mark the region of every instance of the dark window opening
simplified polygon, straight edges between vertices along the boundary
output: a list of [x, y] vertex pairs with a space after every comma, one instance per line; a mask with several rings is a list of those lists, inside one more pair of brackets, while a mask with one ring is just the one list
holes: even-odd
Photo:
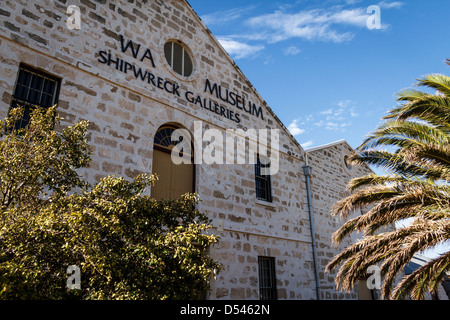
[[262, 169], [270, 168], [270, 162], [262, 163], [259, 154], [257, 157], [257, 162], [255, 165], [255, 175], [256, 195], [256, 199], [268, 202], [272, 202], [271, 175], [265, 175]]
[[275, 267], [275, 258], [271, 257], [258, 257], [259, 280], [260, 298], [262, 300], [277, 300], [276, 280]]
[[21, 64], [19, 70], [14, 91], [12, 98], [10, 110], [19, 106], [24, 107], [24, 114], [21, 120], [16, 123], [16, 129], [22, 129], [29, 123], [31, 111], [36, 107], [48, 109], [56, 104], [59, 93], [60, 79], [44, 72], [25, 65]]
[[185, 48], [180, 44], [174, 41], [170, 41], [165, 44], [164, 49], [165, 56], [168, 63], [172, 68], [175, 72], [186, 77], [188, 77], [192, 74], [193, 70], [193, 63], [191, 58], [189, 54]]

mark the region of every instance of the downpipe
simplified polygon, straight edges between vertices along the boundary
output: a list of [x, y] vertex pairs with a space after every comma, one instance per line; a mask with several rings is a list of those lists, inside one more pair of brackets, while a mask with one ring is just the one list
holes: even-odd
[[312, 173], [312, 168], [308, 164], [308, 157], [305, 153], [305, 166], [303, 166], [303, 172], [305, 176], [306, 182], [307, 195], [310, 226], [311, 231], [312, 245], [313, 258], [314, 268], [315, 279], [316, 295], [317, 300], [321, 300], [321, 296], [319, 278], [318, 265], [316, 249], [316, 244], [314, 224], [313, 215], [312, 201], [311, 196], [310, 177]]

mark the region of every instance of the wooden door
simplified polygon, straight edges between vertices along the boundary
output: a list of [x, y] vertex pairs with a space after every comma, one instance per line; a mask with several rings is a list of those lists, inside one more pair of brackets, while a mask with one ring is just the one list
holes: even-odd
[[189, 193], [194, 193], [194, 164], [181, 164], [177, 165], [172, 162], [171, 158], [171, 154], [169, 150], [161, 150], [157, 149], [154, 149], [153, 158], [153, 173], [158, 175], [159, 179], [152, 188], [151, 193], [152, 197], [158, 200], [169, 199], [178, 199], [182, 194]]

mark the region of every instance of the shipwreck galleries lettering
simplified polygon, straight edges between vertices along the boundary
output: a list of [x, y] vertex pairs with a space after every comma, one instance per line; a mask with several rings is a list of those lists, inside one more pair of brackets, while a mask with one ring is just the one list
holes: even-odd
[[[241, 123], [241, 117], [240, 112], [245, 112], [251, 115], [264, 119], [262, 108], [254, 103], [248, 100], [236, 93], [206, 79], [204, 89], [204, 93], [210, 95], [234, 108], [228, 108], [208, 98], [189, 90], [182, 92], [180, 86], [175, 82], [158, 76], [151, 72], [113, 54], [109, 51], [105, 50], [98, 51], [98, 61], [111, 67], [125, 74], [131, 74], [137, 79], [156, 88], [167, 92], [190, 103], [233, 121], [237, 123]], [[149, 63], [154, 68], [156, 67], [152, 52], [149, 48], [144, 48], [141, 44], [137, 44], [130, 40], [126, 41], [122, 34], [120, 37], [120, 47], [122, 53], [129, 53], [133, 58], [141, 63]]]
[[191, 103], [201, 107], [218, 115], [222, 116], [238, 123], [241, 121], [239, 113], [233, 111], [218, 104], [218, 103], [203, 97], [200, 95], [196, 95], [190, 91], [186, 91], [185, 96], [186, 100]]
[[232, 106], [233, 106], [250, 114], [259, 117], [264, 120], [262, 111], [262, 107], [258, 107], [249, 100], [247, 104], [245, 99], [236, 93], [228, 90], [217, 84], [213, 84], [206, 78], [204, 92], [208, 92], [208, 93], [225, 102]]
[[[116, 55], [114, 56], [109, 52], [103, 50], [98, 52], [99, 57], [98, 60], [99, 62], [115, 68], [116, 70], [126, 74], [133, 74], [135, 78], [152, 85], [157, 88], [166, 91], [179, 97], [181, 96], [179, 89], [179, 85], [174, 82], [164, 79], [155, 75], [149, 71], [135, 65], [125, 60], [120, 58]], [[124, 53], [130, 51], [133, 57], [141, 62], [145, 62], [149, 61], [154, 68], [155, 64], [151, 50], [147, 48], [143, 50], [140, 44], [136, 45], [130, 39], [127, 43], [122, 35], [120, 36], [121, 50]]]

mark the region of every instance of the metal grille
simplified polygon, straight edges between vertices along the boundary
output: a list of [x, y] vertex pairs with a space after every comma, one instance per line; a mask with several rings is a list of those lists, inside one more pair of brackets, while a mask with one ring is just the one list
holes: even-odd
[[37, 107], [46, 108], [52, 107], [56, 102], [60, 84], [60, 79], [57, 78], [48, 74], [25, 65], [20, 65], [19, 71], [11, 104], [11, 109], [20, 106], [24, 107], [24, 114], [21, 120], [16, 125], [16, 129], [24, 128], [28, 123], [30, 119], [30, 114], [33, 109]]
[[[176, 146], [178, 150], [182, 150], [181, 155], [185, 154], [188, 155], [193, 156], [192, 149], [193, 149], [190, 136], [187, 130], [185, 129], [176, 128], [171, 126], [164, 126], [159, 129], [155, 135], [154, 142], [155, 145], [160, 148], [171, 151]], [[173, 139], [173, 132], [178, 129], [178, 133], [181, 133], [181, 136], [176, 140]]]
[[260, 296], [260, 300], [276, 300], [277, 298], [276, 284], [275, 265], [275, 258], [271, 257], [258, 257], [259, 282]]
[[193, 70], [193, 65], [191, 57], [183, 46], [173, 41], [170, 41], [165, 44], [164, 49], [165, 56], [168, 63], [172, 68], [176, 72], [181, 75], [188, 77], [192, 74]]
[[255, 175], [256, 195], [257, 199], [262, 200], [268, 202], [272, 202], [271, 181], [271, 176], [269, 175], [263, 175], [261, 172], [261, 168], [269, 168], [271, 163], [267, 164], [263, 164], [261, 163], [259, 155], [258, 155], [257, 159], [257, 163], [255, 165]]
[[175, 144], [179, 142], [177, 141], [173, 141], [171, 135], [172, 137], [172, 134], [175, 130], [175, 128], [169, 127], [164, 127], [159, 130], [156, 134], [154, 139], [154, 143], [159, 146], [167, 148], [172, 145], [177, 145]]
[[172, 57], [173, 56], [172, 53], [173, 42], [166, 42], [164, 46], [164, 52], [167, 63], [172, 67], [173, 64]]
[[183, 69], [183, 65], [184, 59], [183, 60], [184, 49], [179, 45], [175, 43], [172, 43], [173, 47], [173, 54], [172, 59], [173, 57], [172, 66], [173, 70], [179, 74], [182, 75], [184, 75]]

